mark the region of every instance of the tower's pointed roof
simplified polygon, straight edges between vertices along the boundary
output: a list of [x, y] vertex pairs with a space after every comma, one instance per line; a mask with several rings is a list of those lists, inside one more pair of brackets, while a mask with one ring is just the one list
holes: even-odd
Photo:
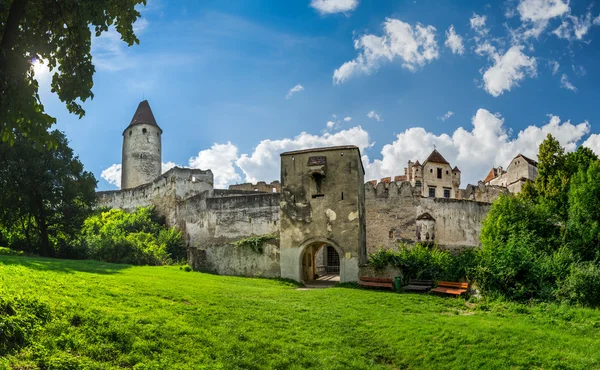
[[146, 99], [139, 104], [137, 109], [129, 125], [125, 130], [125, 131], [131, 127], [140, 124], [145, 124], [152, 125], [158, 127], [162, 134], [162, 129], [158, 125], [153, 114], [149, 104]]
[[428, 162], [431, 162], [443, 164], [449, 164], [441, 154], [435, 149], [434, 149], [427, 159], [425, 161], [423, 164], [423, 165]]

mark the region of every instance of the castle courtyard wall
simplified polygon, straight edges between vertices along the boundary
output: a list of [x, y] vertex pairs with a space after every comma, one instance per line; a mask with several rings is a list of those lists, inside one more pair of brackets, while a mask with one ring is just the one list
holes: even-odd
[[421, 197], [419, 188], [412, 187], [408, 181], [388, 184], [380, 183], [374, 188], [371, 183], [365, 184], [366, 223], [367, 235], [367, 252], [372, 253], [381, 248], [396, 250], [398, 242], [412, 244], [420, 241], [417, 236], [417, 223], [416, 218], [423, 213], [429, 213], [435, 220], [435, 237], [433, 241], [443, 248], [453, 249], [478, 246], [482, 222], [489, 211], [491, 204], [469, 200]]

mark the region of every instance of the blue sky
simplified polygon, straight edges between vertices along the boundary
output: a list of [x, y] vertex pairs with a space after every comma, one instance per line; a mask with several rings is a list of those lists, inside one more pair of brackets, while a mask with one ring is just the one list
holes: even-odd
[[66, 132], [71, 145], [89, 171], [93, 171], [102, 190], [118, 187], [122, 134], [141, 99], [148, 99], [161, 129], [165, 169], [174, 164], [213, 170], [218, 188], [234, 183], [277, 180], [279, 176], [279, 152], [313, 146], [356, 144], [361, 148], [368, 180], [402, 174], [408, 159], [423, 161], [435, 145], [449, 161], [462, 170], [463, 187], [483, 178], [492, 166], [505, 165], [519, 152], [535, 158], [540, 141], [551, 132], [570, 150], [585, 144], [600, 154], [600, 90], [596, 87], [600, 82], [600, 3], [572, 0], [436, 1], [297, 0], [283, 1], [183, 1], [149, 0], [135, 26], [141, 44], [128, 48], [113, 30], [94, 40], [92, 52], [97, 71], [94, 77], [94, 99], [85, 103], [86, 115], [83, 119], [70, 115], [47, 87], [50, 73], [38, 67], [42, 101], [49, 113], [58, 119], [57, 128]]

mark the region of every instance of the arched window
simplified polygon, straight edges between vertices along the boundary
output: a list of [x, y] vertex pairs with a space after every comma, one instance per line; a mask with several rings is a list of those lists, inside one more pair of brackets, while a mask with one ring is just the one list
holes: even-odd
[[147, 133], [147, 129], [145, 128], [142, 129], [143, 134], [146, 134]]

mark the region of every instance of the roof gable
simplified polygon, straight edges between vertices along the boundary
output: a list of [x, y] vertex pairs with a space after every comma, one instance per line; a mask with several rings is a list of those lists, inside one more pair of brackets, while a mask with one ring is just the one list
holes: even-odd
[[445, 159], [435, 148], [423, 164], [424, 165], [428, 162], [430, 162], [442, 164], [448, 164], [449, 166], [449, 162], [445, 160]]

